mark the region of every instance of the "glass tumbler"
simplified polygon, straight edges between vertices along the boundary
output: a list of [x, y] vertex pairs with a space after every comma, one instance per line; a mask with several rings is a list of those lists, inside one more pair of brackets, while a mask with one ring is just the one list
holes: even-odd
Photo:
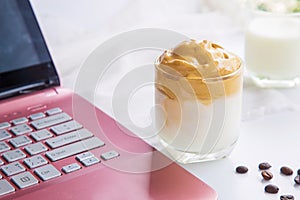
[[155, 101], [159, 108], [156, 111], [156, 124], [159, 130], [158, 135], [160, 141], [171, 156], [177, 161], [183, 163], [189, 163], [213, 160], [225, 157], [230, 154], [238, 139], [241, 116], [242, 93], [243, 79], [243, 64], [241, 61], [241, 66], [235, 71], [224, 76], [219, 76], [207, 78], [202, 78], [191, 74], [187, 76], [183, 76], [175, 70], [166, 66], [160, 64], [158, 58], [155, 63]]
[[[289, 12], [286, 10], [280, 10], [276, 9], [280, 4], [280, 8], [284, 8], [284, 6], [288, 6], [287, 2], [270, 0], [268, 4], [258, 4], [248, 11], [249, 17], [246, 28], [245, 39], [245, 61], [247, 70], [255, 84], [260, 87], [267, 88], [285, 88], [294, 87], [300, 84], [300, 58], [299, 54], [300, 50], [300, 12]], [[300, 7], [300, 1], [299, 3], [299, 9]]]

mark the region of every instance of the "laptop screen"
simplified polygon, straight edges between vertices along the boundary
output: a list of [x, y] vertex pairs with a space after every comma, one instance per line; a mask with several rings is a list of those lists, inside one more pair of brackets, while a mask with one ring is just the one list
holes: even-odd
[[37, 22], [31, 7], [29, 1], [25, 0], [0, 0], [0, 98], [5, 98], [31, 91], [59, 85], [59, 79], [47, 47]]

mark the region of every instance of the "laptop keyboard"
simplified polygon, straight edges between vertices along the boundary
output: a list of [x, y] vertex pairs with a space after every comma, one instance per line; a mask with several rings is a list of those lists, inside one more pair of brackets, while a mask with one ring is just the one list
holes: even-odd
[[[74, 120], [66, 113], [59, 108], [53, 108], [46, 111], [33, 114], [27, 117], [23, 117], [15, 119], [10, 122], [4, 122], [0, 123], [0, 154], [1, 152], [0, 165], [2, 174], [0, 174], [0, 196], [16, 191], [16, 188], [23, 189], [61, 176], [101, 162], [101, 160], [106, 161], [118, 157], [119, 153], [114, 150], [102, 153], [98, 159], [90, 150], [104, 146], [106, 144], [79, 123]], [[74, 163], [69, 164], [58, 170], [52, 163], [67, 158], [71, 156], [75, 156]]]

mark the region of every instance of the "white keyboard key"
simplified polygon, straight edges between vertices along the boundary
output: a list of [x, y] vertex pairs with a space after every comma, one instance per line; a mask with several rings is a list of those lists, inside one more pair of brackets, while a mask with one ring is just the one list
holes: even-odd
[[15, 126], [10, 129], [14, 134], [18, 136], [19, 135], [25, 134], [30, 132], [33, 130], [26, 124], [23, 124]]
[[81, 168], [79, 164], [75, 163], [73, 163], [69, 165], [63, 167], [62, 170], [64, 173], [69, 173], [80, 169]]
[[101, 153], [101, 158], [105, 160], [109, 160], [115, 158], [119, 156], [119, 153], [113, 150], [102, 154]]
[[19, 147], [32, 143], [32, 142], [29, 138], [28, 136], [24, 135], [23, 136], [19, 136], [10, 140], [10, 142], [15, 148]]
[[44, 129], [44, 128], [52, 126], [58, 124], [68, 121], [72, 119], [70, 116], [65, 113], [62, 113], [55, 115], [40, 119], [32, 122], [31, 124], [34, 128], [38, 130], [40, 129]]
[[25, 117], [20, 117], [22, 118], [18, 118], [11, 121], [14, 125], [17, 125], [22, 124], [28, 122], [28, 119]]
[[87, 167], [88, 166], [90, 166], [98, 163], [101, 161], [97, 158], [95, 157], [91, 157], [86, 159], [85, 159], [81, 161], [82, 164]]
[[48, 131], [49, 130], [44, 129], [42, 130], [41, 130], [33, 132], [30, 134], [32, 138], [33, 137], [36, 141], [40, 141], [46, 139], [47, 139], [53, 136], [53, 134]]
[[39, 142], [37, 143], [31, 144], [27, 146], [24, 148], [28, 154], [33, 155], [38, 154], [42, 152], [47, 151], [48, 149], [43, 143]]
[[51, 179], [52, 179], [61, 175], [60, 171], [57, 170], [53, 165], [49, 164], [44, 166], [43, 166], [36, 169], [33, 171], [44, 181]]
[[9, 162], [13, 162], [15, 161], [26, 157], [26, 154], [24, 153], [19, 149], [15, 149], [15, 150], [8, 151], [3, 153], [2, 156]]
[[99, 147], [103, 146], [104, 144], [104, 142], [100, 140], [100, 139], [96, 137], [92, 137], [92, 138], [87, 139], [79, 142], [73, 143], [69, 145], [58, 148], [51, 151], [46, 152], [46, 156], [52, 161], [56, 161], [73, 155]]
[[15, 191], [15, 189], [7, 180], [3, 179], [4, 180], [0, 180], [0, 195], [4, 195]]
[[82, 128], [82, 125], [77, 122], [73, 120], [62, 124], [61, 124], [51, 127], [51, 131], [53, 131], [56, 135], [60, 135], [64, 133], [69, 132]]
[[9, 132], [5, 130], [0, 130], [0, 140], [4, 140], [12, 137], [11, 134], [7, 133]]
[[95, 157], [93, 156], [95, 155], [90, 152], [87, 152], [80, 154], [76, 156], [76, 159], [79, 161], [81, 161], [88, 158], [93, 157]]
[[3, 165], [4, 164], [3, 160], [0, 159], [0, 165]]
[[1, 124], [0, 122], [0, 129], [4, 129], [10, 127], [11, 126], [10, 123], [6, 122], [2, 122]]
[[31, 121], [43, 118], [44, 116], [45, 118], [45, 114], [41, 112], [37, 113], [35, 113], [30, 115], [29, 118]]
[[83, 129], [79, 130], [69, 133], [59, 136], [46, 140], [46, 144], [50, 146], [51, 148], [55, 148], [81, 140], [88, 138], [93, 136], [93, 134], [86, 129]]
[[21, 173], [12, 177], [11, 180], [21, 189], [34, 185], [38, 183], [38, 180], [29, 172], [24, 172], [22, 173]]
[[11, 149], [9, 145], [5, 142], [1, 141], [0, 144], [0, 152], [3, 152]]
[[59, 108], [53, 108], [46, 111], [47, 116], [48, 115], [52, 115], [57, 114], [63, 111]]
[[24, 166], [18, 162], [13, 162], [15, 163], [12, 163], [2, 166], [1, 169], [6, 176], [10, 176], [24, 171], [26, 170]]
[[31, 169], [34, 168], [47, 164], [48, 162], [45, 158], [40, 155], [35, 155], [37, 156], [33, 156], [29, 158], [24, 159], [24, 163]]

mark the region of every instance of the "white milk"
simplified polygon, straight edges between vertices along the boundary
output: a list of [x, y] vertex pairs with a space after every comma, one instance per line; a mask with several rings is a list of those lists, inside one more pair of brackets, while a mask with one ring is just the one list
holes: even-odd
[[[160, 135], [161, 138], [169, 143], [175, 149], [180, 151], [195, 152], [205, 155], [206, 154], [212, 154], [235, 144], [238, 138], [241, 114], [241, 106], [242, 100], [241, 93], [214, 100], [214, 104], [205, 105], [198, 101], [184, 101], [179, 110], [177, 103], [171, 100], [165, 100], [164, 104], [166, 111], [169, 124], [166, 124]], [[162, 118], [162, 116], [157, 116], [158, 118]]]
[[300, 15], [298, 18], [294, 17], [271, 17], [265, 16], [267, 17], [259, 17], [252, 20], [248, 26], [246, 33], [245, 48], [245, 57], [247, 69], [254, 75], [271, 79], [283, 80], [286, 79], [292, 79], [300, 76]]

